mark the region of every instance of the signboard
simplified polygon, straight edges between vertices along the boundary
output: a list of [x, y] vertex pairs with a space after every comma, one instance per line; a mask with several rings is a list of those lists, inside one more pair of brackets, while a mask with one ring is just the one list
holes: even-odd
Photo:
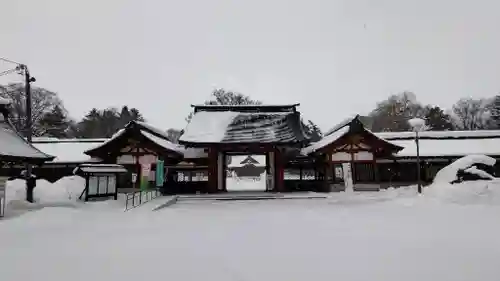
[[158, 160], [156, 164], [156, 186], [158, 187], [162, 187], [164, 182], [164, 161], [160, 160]]
[[151, 164], [147, 163], [149, 164], [141, 164], [141, 169], [140, 186], [141, 190], [145, 190], [148, 189], [149, 185], [149, 177], [151, 169]]

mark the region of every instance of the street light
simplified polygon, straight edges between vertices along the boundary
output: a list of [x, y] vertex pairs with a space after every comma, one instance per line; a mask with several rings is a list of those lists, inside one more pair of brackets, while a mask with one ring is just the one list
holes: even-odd
[[410, 126], [415, 133], [415, 138], [417, 157], [417, 179], [418, 193], [422, 193], [421, 176], [420, 157], [419, 136], [419, 132], [424, 131], [426, 128], [425, 120], [424, 120], [420, 118], [413, 118], [408, 121], [408, 122]]

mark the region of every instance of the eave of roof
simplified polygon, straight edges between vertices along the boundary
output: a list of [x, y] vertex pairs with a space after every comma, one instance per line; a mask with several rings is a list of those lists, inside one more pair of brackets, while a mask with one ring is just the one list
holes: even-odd
[[199, 111], [225, 111], [248, 112], [289, 112], [296, 111], [296, 107], [300, 105], [298, 102], [294, 104], [274, 105], [216, 105], [191, 105], [194, 109], [195, 113]]

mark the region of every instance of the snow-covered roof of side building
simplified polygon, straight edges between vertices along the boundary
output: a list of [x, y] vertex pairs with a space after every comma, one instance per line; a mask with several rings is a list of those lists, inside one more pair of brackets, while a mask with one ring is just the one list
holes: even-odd
[[[480, 139], [477, 138], [473, 139], [419, 139], [419, 153], [421, 157], [449, 157], [462, 156], [474, 154], [480, 154], [494, 156], [500, 156], [500, 138], [486, 138]], [[391, 140], [391, 142], [404, 148], [398, 153], [394, 155], [397, 157], [417, 157], [417, 147], [414, 139], [409, 139], [405, 140]]]
[[0, 158], [4, 161], [38, 162], [43, 162], [52, 160], [55, 157], [42, 151], [41, 151], [28, 142], [26, 139], [17, 132], [8, 119], [9, 112], [7, 107], [8, 103], [2, 104], [0, 102]]
[[318, 141], [311, 144], [301, 150], [301, 155], [307, 155], [319, 152], [328, 152], [329, 148], [345, 144], [346, 139], [353, 135], [359, 135], [374, 144], [375, 144], [378, 151], [386, 155], [390, 155], [404, 148], [395, 143], [382, 138], [364, 127], [363, 123], [359, 120], [360, 116], [356, 115], [343, 121], [332, 128], [327, 135]]
[[[475, 138], [500, 138], [500, 130], [479, 130], [475, 131], [425, 131], [419, 132], [419, 138], [439, 139], [468, 138], [468, 139]], [[380, 132], [374, 133], [380, 137], [388, 140], [409, 139], [415, 139], [415, 132], [406, 131], [404, 132]]]
[[174, 143], [169, 140], [166, 133], [143, 122], [135, 121], [131, 121], [122, 129], [116, 133], [108, 140], [99, 145], [96, 146], [85, 151], [87, 155], [103, 157], [102, 155], [107, 155], [110, 151], [115, 149], [119, 146], [128, 145], [129, 138], [145, 138], [155, 145], [167, 151], [168, 153], [177, 155], [179, 157], [183, 156], [185, 150], [183, 146]]
[[[419, 132], [419, 154], [423, 157], [456, 157], [479, 154], [494, 156], [500, 156], [500, 130], [482, 130], [478, 131], [425, 131]], [[393, 143], [405, 148], [394, 156], [398, 157], [416, 157], [416, 153], [415, 132], [381, 132], [376, 135]]]
[[53, 160], [47, 163], [76, 163], [95, 162], [99, 161], [83, 153], [87, 150], [100, 144], [104, 143], [106, 139], [68, 139], [46, 138], [34, 138], [32, 143], [36, 148], [45, 153], [55, 156]]

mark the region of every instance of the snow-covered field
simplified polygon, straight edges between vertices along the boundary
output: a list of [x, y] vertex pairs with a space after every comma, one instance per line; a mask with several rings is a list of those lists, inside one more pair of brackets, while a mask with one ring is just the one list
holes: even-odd
[[154, 201], [125, 213], [120, 202], [104, 202], [44, 208], [0, 221], [0, 279], [8, 281], [52, 280], [56, 281], [99, 280], [119, 281], [138, 280], [274, 280], [399, 280], [499, 280], [500, 272], [500, 184], [492, 182], [477, 182], [452, 186], [444, 184], [425, 189], [423, 197], [416, 195], [414, 189], [408, 188], [371, 193], [333, 193], [329, 199], [214, 202], [210, 201], [181, 202], [156, 212], [150, 211], [158, 201]]

